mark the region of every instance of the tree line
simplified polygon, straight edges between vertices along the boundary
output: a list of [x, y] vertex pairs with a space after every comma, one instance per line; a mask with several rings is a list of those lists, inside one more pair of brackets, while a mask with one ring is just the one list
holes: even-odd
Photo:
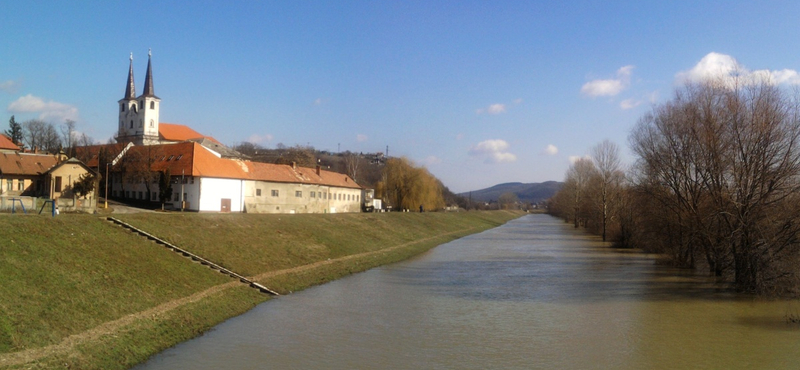
[[59, 126], [52, 123], [37, 119], [28, 120], [20, 123], [15, 120], [15, 116], [12, 115], [9, 121], [9, 128], [4, 132], [11, 140], [15, 144], [29, 150], [38, 150], [43, 152], [55, 154], [62, 150], [66, 153], [71, 156], [72, 149], [78, 146], [85, 146], [92, 145], [94, 142], [92, 138], [83, 133], [79, 133], [75, 130], [76, 124], [74, 120], [67, 120]]
[[762, 294], [797, 294], [800, 283], [797, 268], [800, 258], [800, 100], [796, 91], [788, 91], [764, 79], [739, 79], [697, 82], [680, 88], [671, 100], [656, 106], [639, 120], [628, 138], [635, 161], [627, 171], [622, 171], [611, 144], [605, 142], [593, 149], [591, 157], [575, 161], [567, 173], [565, 186], [550, 202], [550, 212], [598, 233], [621, 246], [629, 246], [664, 255], [677, 265], [705, 271], [713, 275], [729, 279], [737, 290]]

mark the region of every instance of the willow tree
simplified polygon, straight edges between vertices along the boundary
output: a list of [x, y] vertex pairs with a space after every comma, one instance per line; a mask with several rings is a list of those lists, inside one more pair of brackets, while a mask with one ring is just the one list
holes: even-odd
[[408, 158], [391, 158], [387, 161], [383, 171], [383, 182], [375, 187], [379, 192], [379, 196], [396, 209], [417, 209], [421, 206], [428, 210], [434, 210], [443, 208], [445, 204], [440, 183], [426, 168], [415, 166]]

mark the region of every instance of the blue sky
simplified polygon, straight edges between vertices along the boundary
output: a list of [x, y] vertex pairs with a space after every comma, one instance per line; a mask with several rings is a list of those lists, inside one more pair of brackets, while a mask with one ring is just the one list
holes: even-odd
[[622, 147], [624, 160], [631, 162], [626, 139], [635, 122], [655, 104], [667, 100], [681, 82], [728, 71], [734, 66], [747, 73], [766, 73], [785, 86], [800, 84], [796, 71], [800, 66], [800, 2], [672, 1], [339, 1], [51, 2], [5, 2], [0, 17], [0, 108], [5, 110], [0, 126], [4, 130], [12, 113], [18, 121], [39, 118], [58, 123], [73, 118], [78, 130], [104, 143], [115, 134], [118, 102], [124, 92], [130, 55], [133, 51], [137, 93], [142, 93], [148, 49], [152, 49], [155, 94], [161, 98], [161, 122], [185, 124], [228, 145], [250, 140], [265, 146], [309, 144], [320, 150], [388, 151], [391, 156], [405, 156], [428, 169], [455, 192], [474, 190], [505, 182], [537, 182], [563, 179], [571, 159], [586, 155], [591, 147], [607, 138]]

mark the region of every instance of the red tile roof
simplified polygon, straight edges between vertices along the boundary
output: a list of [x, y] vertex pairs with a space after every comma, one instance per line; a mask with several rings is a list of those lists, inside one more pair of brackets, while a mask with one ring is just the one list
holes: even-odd
[[20, 147], [14, 144], [12, 140], [7, 136], [2, 134], [0, 134], [0, 150], [12, 150], [16, 151], [20, 150]]
[[16, 152], [12, 153], [0, 153], [0, 174], [7, 175], [39, 175], [46, 172], [58, 163], [58, 159], [52, 155], [21, 153]]
[[125, 147], [128, 143], [119, 143], [115, 144], [111, 144], [76, 147], [74, 156], [91, 168], [99, 168], [99, 160], [101, 150], [106, 150], [108, 157], [107, 161], [111, 161], [118, 156], [118, 155]]
[[187, 141], [189, 140], [206, 138], [215, 142], [220, 143], [212, 137], [203, 135], [185, 125], [165, 123], [159, 123], [159, 135], [162, 140], [177, 142]]
[[[124, 155], [129, 160], [151, 158], [151, 170], [160, 172], [168, 169], [173, 177], [182, 174], [188, 176], [205, 177], [293, 183], [311, 184], [361, 189], [359, 185], [347, 175], [320, 169], [318, 176], [316, 169], [301, 167], [294, 168], [290, 165], [283, 165], [222, 158], [216, 155], [196, 142], [180, 142], [182, 143], [145, 146], [134, 146]], [[117, 169], [122, 165], [118, 164]]]

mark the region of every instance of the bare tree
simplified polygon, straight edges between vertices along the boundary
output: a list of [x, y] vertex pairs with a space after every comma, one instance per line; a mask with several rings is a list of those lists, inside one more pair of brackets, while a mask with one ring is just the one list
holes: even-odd
[[598, 205], [600, 209], [602, 233], [602, 240], [606, 242], [607, 238], [608, 223], [612, 215], [612, 207], [619, 191], [623, 177], [620, 166], [619, 149], [617, 145], [608, 140], [605, 140], [592, 149], [592, 157], [598, 179]]

